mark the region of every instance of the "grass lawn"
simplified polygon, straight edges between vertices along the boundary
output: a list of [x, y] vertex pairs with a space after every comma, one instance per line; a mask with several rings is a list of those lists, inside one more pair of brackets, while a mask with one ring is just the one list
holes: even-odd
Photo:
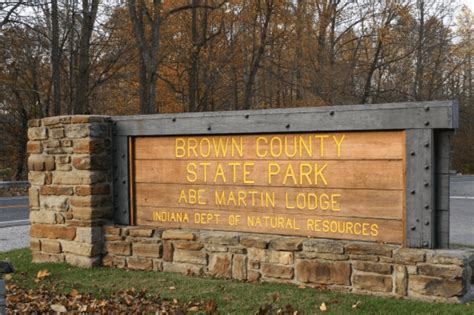
[[[289, 304], [300, 313], [311, 314], [321, 313], [319, 306], [324, 302], [328, 309], [324, 314], [344, 314], [348, 313], [371, 314], [474, 314], [474, 303], [463, 305], [436, 304], [405, 300], [401, 300], [322, 291], [309, 288], [300, 288], [294, 285], [272, 284], [268, 283], [258, 284], [245, 283], [236, 281], [191, 277], [168, 273], [134, 271], [106, 268], [83, 269], [63, 264], [46, 263], [42, 264], [32, 264], [29, 248], [0, 253], [0, 260], [8, 260], [12, 262], [16, 270], [9, 282], [24, 288], [36, 288], [43, 284], [49, 287], [55, 286], [59, 292], [68, 293], [74, 288], [81, 293], [91, 293], [100, 298], [106, 298], [110, 294], [122, 290], [146, 288], [150, 294], [158, 294], [164, 299], [184, 301], [205, 301], [213, 299], [217, 304], [217, 309], [220, 314], [254, 314], [258, 311], [259, 307], [272, 302], [275, 296], [279, 297], [274, 303], [274, 309], [283, 308]], [[34, 281], [38, 271], [47, 268], [51, 275], [39, 282]], [[359, 301], [357, 308], [351, 307]]]

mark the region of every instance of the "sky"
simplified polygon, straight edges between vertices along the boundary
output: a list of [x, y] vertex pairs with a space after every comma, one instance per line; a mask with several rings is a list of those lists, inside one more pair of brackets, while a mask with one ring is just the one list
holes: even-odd
[[463, 0], [460, 2], [466, 5], [470, 8], [470, 10], [474, 12], [474, 0]]

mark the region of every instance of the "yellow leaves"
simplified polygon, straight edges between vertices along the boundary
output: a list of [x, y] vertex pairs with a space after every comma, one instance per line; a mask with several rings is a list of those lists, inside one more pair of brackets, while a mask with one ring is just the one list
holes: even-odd
[[42, 269], [41, 271], [40, 269], [36, 275], [36, 278], [33, 280], [37, 283], [42, 280], [49, 276], [50, 276], [50, 271], [49, 273], [48, 269]]
[[320, 311], [322, 312], [326, 312], [328, 309], [325, 303], [323, 301], [319, 307]]
[[352, 305], [352, 309], [356, 309], [362, 302], [360, 301], [358, 301]]

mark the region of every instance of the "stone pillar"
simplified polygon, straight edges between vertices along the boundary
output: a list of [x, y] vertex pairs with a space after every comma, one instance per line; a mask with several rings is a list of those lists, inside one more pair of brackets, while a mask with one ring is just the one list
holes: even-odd
[[102, 224], [112, 218], [112, 191], [111, 125], [110, 118], [106, 116], [84, 116], [61, 116], [29, 121], [28, 140], [27, 148], [29, 155], [28, 162], [29, 172], [28, 177], [31, 184], [29, 192], [31, 231], [31, 248], [34, 262], [67, 262], [74, 265], [90, 267], [100, 264], [103, 241]]

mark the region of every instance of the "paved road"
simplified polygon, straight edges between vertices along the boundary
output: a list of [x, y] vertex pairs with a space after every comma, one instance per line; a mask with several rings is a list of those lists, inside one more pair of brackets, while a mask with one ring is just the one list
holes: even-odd
[[12, 197], [8, 198], [0, 198], [0, 228], [8, 226], [12, 226], [25, 225], [29, 224], [28, 220], [29, 218], [28, 197]]
[[450, 195], [450, 243], [453, 245], [463, 245], [474, 246], [474, 176], [451, 176]]
[[[453, 176], [451, 180], [451, 189], [450, 206], [451, 210], [450, 225], [450, 244], [474, 246], [474, 176]], [[28, 222], [28, 197], [13, 197], [11, 198], [0, 198], [0, 251], [6, 251], [15, 248], [19, 248], [28, 246], [28, 233], [29, 229]]]

